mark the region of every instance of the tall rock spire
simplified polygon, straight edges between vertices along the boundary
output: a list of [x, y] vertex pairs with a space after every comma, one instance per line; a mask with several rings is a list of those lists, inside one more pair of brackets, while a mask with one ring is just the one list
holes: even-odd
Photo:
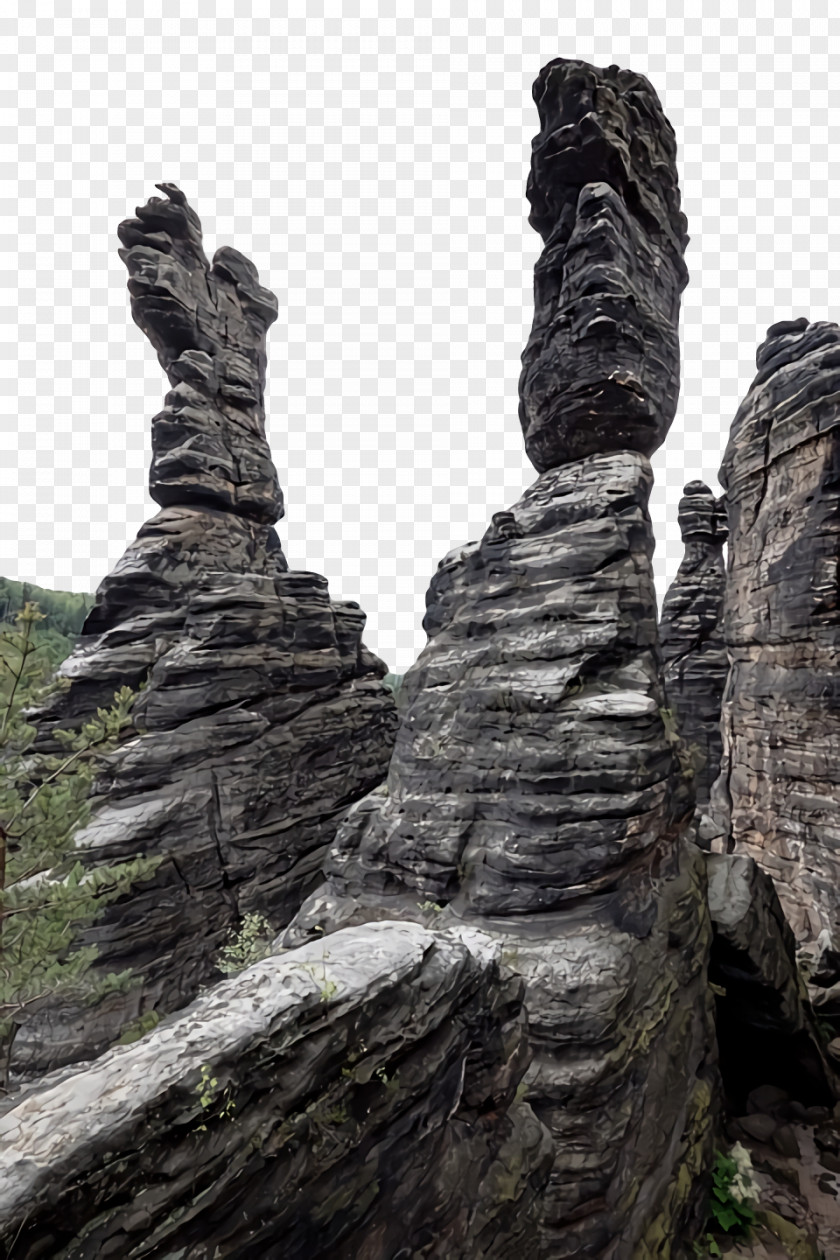
[[668, 698], [675, 711], [678, 727], [693, 774], [698, 811], [707, 809], [710, 789], [719, 771], [722, 745], [720, 730], [721, 704], [729, 666], [723, 631], [723, 605], [726, 579], [722, 551], [727, 536], [726, 505], [700, 480], [687, 483], [679, 507], [679, 523], [686, 550], [684, 558], [662, 604], [660, 634]]
[[[547, 1260], [583, 1255], [613, 1260], [655, 1252], [661, 1239], [682, 1236], [701, 1205], [694, 1178], [710, 1149], [713, 1038], [705, 969], [710, 933], [698, 856], [680, 838], [694, 806], [666, 717], [652, 569], [653, 536], [647, 505], [653, 477], [647, 455], [663, 440], [675, 406], [678, 371], [676, 320], [684, 239], [672, 147], [655, 136], [669, 130], [652, 87], [637, 74], [553, 61], [536, 82], [545, 127], [535, 144], [529, 193], [547, 247], [537, 269], [537, 319], [521, 384], [525, 447], [542, 474], [509, 510], [498, 512], [481, 540], [455, 549], [441, 561], [427, 595], [426, 646], [404, 679], [399, 698], [400, 724], [386, 786], [352, 809], [327, 860], [327, 884], [308, 899], [284, 939], [290, 944], [369, 917], [425, 918], [432, 925], [466, 921], [502, 938], [512, 966], [525, 977], [533, 1059], [526, 1097], [555, 1140], [555, 1160], [544, 1203], [539, 1256]], [[642, 341], [629, 323], [634, 294], [641, 312]], [[552, 144], [565, 156], [552, 167]]]
[[79, 943], [96, 943], [104, 972], [133, 968], [134, 984], [93, 1010], [53, 1009], [24, 1026], [15, 1043], [15, 1069], [32, 1072], [91, 1055], [110, 1043], [127, 1022], [152, 1009], [163, 1015], [182, 1006], [217, 973], [219, 950], [247, 912], [263, 914], [276, 931], [286, 925], [312, 886], [342, 810], [382, 781], [390, 758], [397, 715], [391, 690], [381, 682], [387, 668], [361, 641], [365, 617], [357, 603], [331, 600], [325, 577], [289, 569], [273, 524], [283, 513], [283, 498], [264, 432], [265, 337], [277, 309], [275, 297], [259, 284], [255, 265], [231, 248], [220, 248], [210, 267], [202, 251], [200, 222], [179, 188], [162, 183], [167, 199], [154, 197], [119, 227], [134, 319], [151, 340], [172, 386], [163, 409], [152, 421], [151, 494], [161, 506], [101, 585], [75, 650], [59, 670], [66, 686], [32, 717], [41, 749], [55, 747], [54, 729], [79, 727], [124, 684], [139, 689], [130, 738], [113, 754], [96, 782], [91, 820], [75, 840], [80, 859], [88, 866], [110, 865], [138, 853], [163, 858], [154, 878], [111, 907]]
[[153, 418], [149, 494], [161, 507], [201, 505], [239, 514], [262, 524], [272, 525], [284, 515], [283, 498], [265, 435], [266, 332], [277, 317], [277, 298], [260, 284], [256, 267], [238, 251], [225, 245], [216, 251], [211, 267], [204, 254], [200, 221], [181, 190], [171, 183], [156, 185], [167, 194], [166, 199], [154, 197], [119, 225], [120, 255], [128, 270], [132, 317], [152, 343], [172, 386], [164, 410]]

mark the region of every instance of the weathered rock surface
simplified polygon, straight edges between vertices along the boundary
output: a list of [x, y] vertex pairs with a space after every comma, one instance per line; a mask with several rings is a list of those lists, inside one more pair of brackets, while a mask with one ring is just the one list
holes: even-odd
[[676, 176], [676, 140], [653, 87], [642, 75], [613, 66], [600, 70], [581, 61], [557, 59], [544, 67], [532, 88], [542, 127], [533, 141], [527, 195], [532, 207], [529, 222], [540, 233], [545, 247], [535, 269], [535, 313], [520, 380], [520, 417], [528, 455], [538, 472], [594, 453], [632, 449], [650, 456], [662, 443], [674, 417], [679, 389], [678, 301], [688, 278], [683, 256], [688, 239]]
[[687, 483], [679, 507], [679, 524], [687, 552], [663, 601], [660, 619], [660, 634], [666, 691], [693, 775], [698, 812], [707, 808], [711, 786], [719, 773], [722, 744], [720, 729], [721, 706], [729, 665], [723, 630], [723, 606], [726, 580], [722, 549], [727, 536], [726, 510], [724, 505], [701, 480]]
[[[712, 1144], [714, 1064], [711, 994], [705, 983], [710, 931], [701, 854], [681, 837], [695, 804], [665, 709], [651, 563], [653, 540], [647, 506], [652, 480], [647, 454], [662, 440], [673, 412], [677, 376], [676, 305], [683, 278], [676, 172], [666, 144], [645, 143], [645, 127], [667, 129], [654, 93], [638, 76], [560, 61], [542, 71], [535, 90], [544, 130], [535, 142], [529, 193], [546, 246], [537, 274], [537, 326], [521, 381], [526, 444], [542, 474], [510, 510], [497, 513], [481, 541], [453, 551], [441, 562], [427, 595], [427, 645], [403, 681], [399, 698], [400, 727], [386, 785], [352, 808], [328, 857], [326, 885], [309, 898], [284, 937], [288, 944], [369, 919], [398, 917], [479, 925], [505, 943], [505, 961], [525, 978], [533, 1055], [526, 1096], [555, 1139], [555, 1157], [534, 1257], [669, 1257], [704, 1207], [702, 1175]], [[564, 308], [539, 295], [543, 277], [573, 277], [580, 304], [583, 339]], [[651, 329], [642, 347], [632, 329], [616, 334], [617, 292], [635, 294]], [[627, 125], [612, 189], [602, 183], [615, 169], [604, 134], [612, 132], [621, 91], [635, 102], [620, 115]], [[599, 411], [604, 381], [615, 368], [619, 383]], [[575, 156], [573, 167], [547, 161], [553, 153]], [[587, 84], [589, 112], [579, 106]]]
[[161, 184], [169, 198], [153, 199], [120, 227], [134, 318], [151, 340], [173, 386], [152, 426], [151, 494], [163, 505], [102, 584], [76, 650], [59, 670], [70, 686], [34, 717], [40, 748], [51, 747], [53, 727], [76, 727], [125, 684], [135, 687], [148, 680], [134, 707], [135, 736], [115, 753], [97, 783], [94, 816], [77, 841], [81, 859], [92, 864], [117, 862], [139, 852], [165, 857], [153, 880], [110, 908], [81, 941], [99, 945], [103, 971], [134, 967], [138, 982], [129, 994], [112, 996], [95, 1011], [55, 1006], [22, 1028], [15, 1047], [15, 1070], [31, 1071], [89, 1056], [109, 1044], [122, 1024], [151, 1009], [170, 1011], [184, 1005], [213, 973], [218, 948], [246, 912], [261, 911], [276, 930], [286, 924], [315, 880], [341, 811], [383, 779], [390, 756], [397, 717], [391, 690], [381, 682], [387, 667], [361, 643], [364, 615], [354, 603], [331, 601], [323, 576], [289, 570], [273, 526], [284, 505], [264, 434], [265, 334], [276, 313], [276, 298], [260, 286], [252, 263], [227, 246], [217, 251], [211, 268], [203, 255], [199, 221], [177, 188]]
[[712, 792], [712, 812], [720, 828], [730, 836], [736, 852], [752, 856], [773, 878], [784, 910], [802, 950], [811, 955], [815, 1002], [834, 991], [833, 1007], [840, 1011], [840, 678], [840, 510], [840, 326], [801, 319], [773, 325], [757, 354], [757, 375], [734, 420], [720, 475], [727, 492], [730, 536], [725, 626], [731, 669], [723, 704], [723, 753], [721, 774]]
[[284, 956], [273, 956], [219, 985], [135, 1045], [116, 1049], [72, 1072], [54, 1072], [0, 1117], [0, 1239], [16, 1256], [109, 1257], [212, 1257], [356, 1260], [424, 1256], [455, 1260], [533, 1255], [535, 1207], [551, 1163], [551, 1140], [525, 1104], [513, 1100], [528, 1057], [523, 1021], [521, 980], [501, 974], [497, 949], [478, 932], [431, 933], [416, 925], [383, 924], [353, 929]]
[[738, 1111], [755, 1088], [773, 1086], [806, 1105], [832, 1105], [838, 1094], [836, 1072], [825, 1052], [796, 959], [795, 941], [770, 877], [750, 857], [709, 853], [706, 857], [709, 904], [713, 933], [708, 979], [717, 986], [717, 1025], [721, 1071], [731, 1105]]
[[628, 1255], [619, 1248], [654, 1232], [649, 1254], [686, 1225], [685, 1171], [698, 1176], [713, 1122], [711, 998], [704, 982], [710, 936], [700, 854], [677, 840], [693, 804], [663, 718], [651, 566], [652, 538], [646, 506], [652, 476], [645, 456], [629, 453], [598, 456], [543, 474], [509, 513], [498, 514], [483, 540], [442, 561], [427, 598], [428, 645], [404, 679], [399, 700], [401, 722], [386, 787], [352, 809], [328, 858], [328, 884], [310, 897], [284, 939], [293, 944], [345, 923], [395, 917], [478, 924], [504, 941], [508, 963], [527, 979], [530, 1034], [535, 1051], [527, 1097], [556, 1140], [556, 1158], [545, 1202], [541, 1256]]

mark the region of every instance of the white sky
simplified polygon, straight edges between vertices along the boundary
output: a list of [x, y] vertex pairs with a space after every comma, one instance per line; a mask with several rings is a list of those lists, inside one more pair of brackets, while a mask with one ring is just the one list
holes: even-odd
[[760, 8], [743, 4], [670, 6], [575, 3], [575, 16], [558, 16], [556, 4], [323, 4], [265, 7], [179, 3], [180, 15], [147, 0], [143, 17], [126, 17], [121, 4], [62, 7], [39, 0], [0, 22], [3, 199], [0, 456], [0, 574], [68, 589], [94, 589], [154, 507], [146, 493], [149, 420], [161, 407], [167, 383], [149, 344], [132, 322], [115, 227], [167, 179], [180, 184], [204, 223], [207, 257], [223, 242], [249, 255], [280, 302], [280, 317], [269, 333], [268, 430], [288, 506], [279, 530], [290, 565], [327, 574], [333, 596], [358, 600], [368, 615], [367, 643], [402, 673], [423, 645], [424, 592], [440, 558], [454, 545], [480, 536], [494, 512], [510, 505], [536, 476], [524, 457], [517, 415], [518, 362], [532, 318], [531, 273], [541, 242], [527, 224], [526, 177], [537, 115], [529, 87], [543, 63], [559, 54], [632, 68], [649, 76], [677, 133], [691, 281], [683, 299], [683, 393], [676, 422], [655, 463], [656, 572], [661, 596], [682, 555], [675, 509], [684, 482], [701, 476], [713, 486], [732, 416], [754, 373], [754, 353], [770, 322], [795, 316], [836, 320], [840, 263], [835, 250], [840, 184], [829, 150], [829, 119], [840, 117], [840, 79], [836, 74], [840, 21], [817, 3]]

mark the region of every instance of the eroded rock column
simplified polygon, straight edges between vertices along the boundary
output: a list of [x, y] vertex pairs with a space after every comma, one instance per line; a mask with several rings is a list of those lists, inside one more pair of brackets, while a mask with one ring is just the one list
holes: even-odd
[[684, 284], [685, 221], [679, 209], [674, 136], [650, 83], [630, 72], [561, 60], [544, 67], [533, 89], [541, 117], [528, 192], [545, 247], [536, 272], [535, 328], [523, 357], [520, 416], [529, 453], [541, 475], [510, 510], [497, 513], [482, 540], [455, 550], [441, 562], [427, 595], [426, 646], [400, 688], [400, 728], [386, 785], [351, 810], [328, 857], [326, 886], [310, 897], [284, 938], [289, 944], [364, 919], [400, 917], [475, 924], [503, 939], [507, 964], [525, 977], [533, 1060], [527, 1098], [555, 1138], [555, 1161], [543, 1204], [539, 1256], [665, 1256], [702, 1206], [701, 1172], [710, 1148], [713, 1037], [705, 970], [710, 934], [699, 854], [680, 839], [694, 805], [666, 717], [651, 562], [653, 538], [647, 507], [652, 478], [648, 456], [665, 439], [678, 396], [678, 296]]
[[662, 602], [660, 630], [666, 690], [684, 746], [684, 757], [693, 777], [698, 812], [707, 809], [711, 786], [719, 773], [722, 743], [720, 731], [721, 706], [729, 665], [723, 630], [723, 605], [726, 578], [722, 550], [727, 536], [726, 507], [701, 480], [687, 483], [679, 507], [679, 524], [686, 551], [677, 573]]
[[153, 1008], [163, 1013], [182, 1007], [214, 973], [219, 949], [247, 912], [262, 912], [276, 930], [286, 925], [315, 881], [341, 811], [381, 781], [388, 765], [397, 718], [392, 693], [381, 681], [387, 669], [361, 642], [365, 616], [356, 603], [331, 601], [325, 577], [289, 569], [273, 525], [283, 515], [283, 498], [264, 432], [265, 337], [278, 306], [250, 261], [228, 246], [217, 250], [211, 266], [204, 255], [199, 220], [179, 188], [164, 183], [165, 198], [153, 198], [119, 228], [134, 320], [151, 340], [172, 387], [152, 425], [151, 495], [161, 506], [100, 587], [76, 650], [58, 671], [70, 686], [34, 717], [40, 748], [51, 747], [53, 728], [76, 726], [112, 700], [116, 687], [147, 684], [134, 705], [134, 735], [114, 754], [97, 782], [92, 821], [77, 837], [78, 856], [89, 865], [112, 864], [138, 853], [165, 857], [154, 879], [114, 906], [80, 939], [98, 946], [104, 972], [132, 968], [137, 979], [128, 995], [114, 994], [95, 1009], [55, 1006], [23, 1028], [16, 1041], [16, 1068], [29, 1071], [84, 1057], [105, 1047], [125, 1023]]

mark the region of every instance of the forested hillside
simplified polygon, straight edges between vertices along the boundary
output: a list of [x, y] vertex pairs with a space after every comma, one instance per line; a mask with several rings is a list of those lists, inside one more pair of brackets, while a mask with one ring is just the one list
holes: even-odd
[[33, 626], [32, 637], [42, 650], [39, 654], [49, 671], [60, 663], [69, 653], [81, 629], [87, 613], [94, 604], [94, 596], [87, 594], [49, 590], [30, 583], [0, 578], [0, 633], [16, 629], [15, 618], [28, 602], [36, 603], [46, 619]]

